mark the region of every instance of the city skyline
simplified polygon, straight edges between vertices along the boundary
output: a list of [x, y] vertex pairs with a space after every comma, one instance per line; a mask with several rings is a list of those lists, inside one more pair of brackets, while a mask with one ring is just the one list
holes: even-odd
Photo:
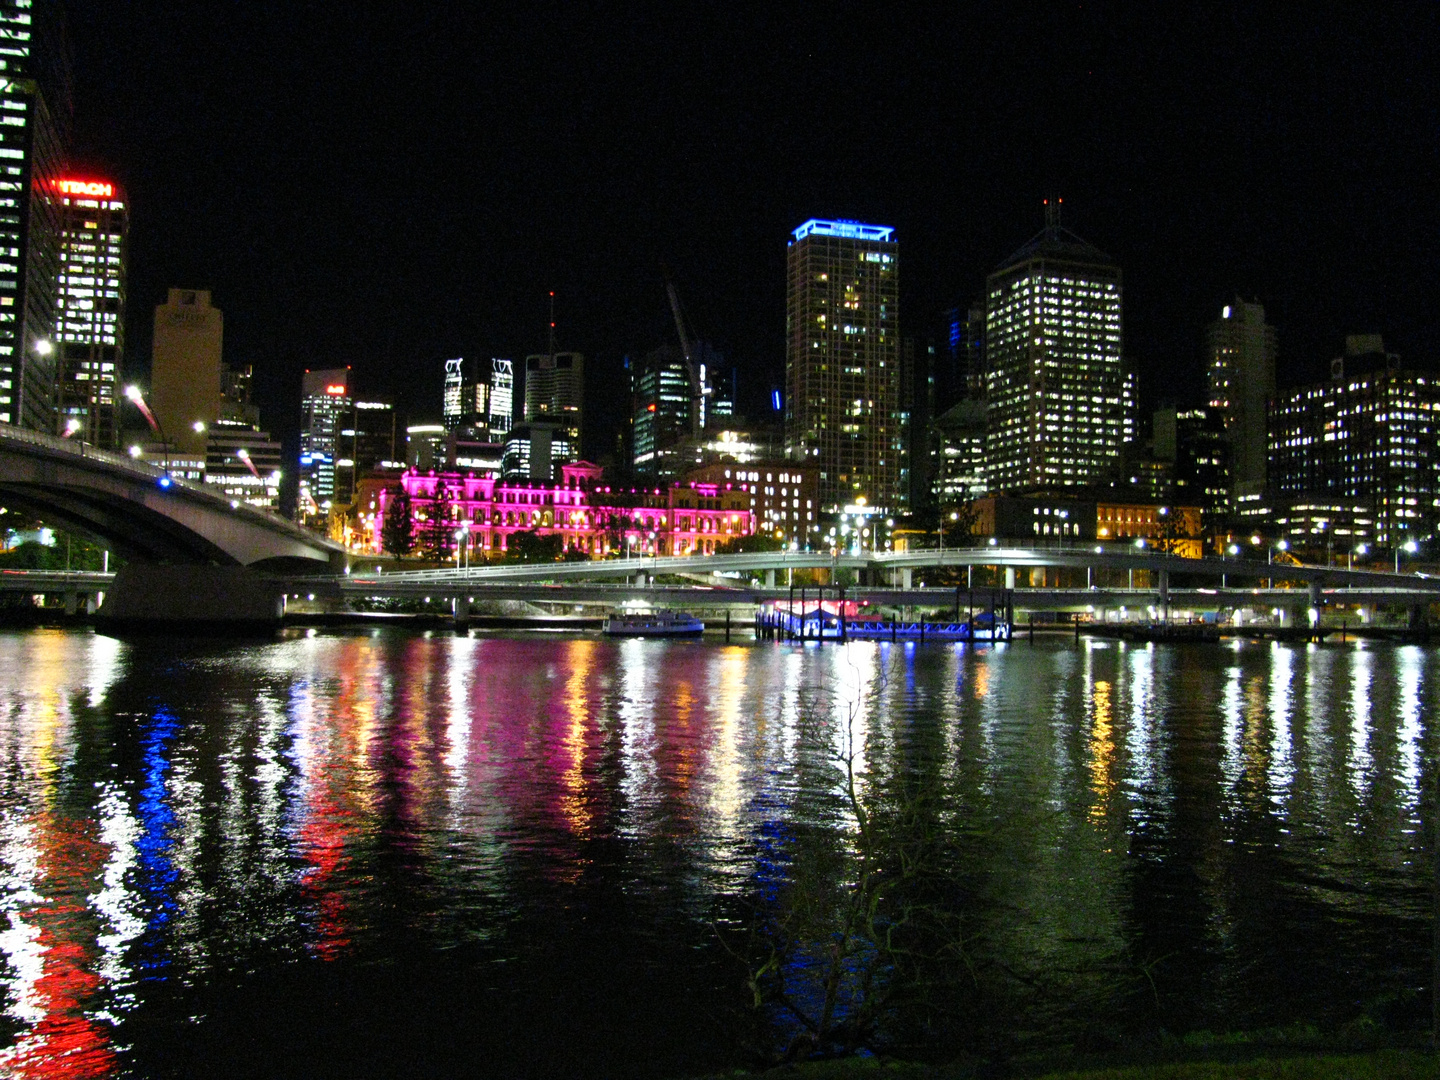
[[[1103, 7], [898, 21], [875, 30], [858, 52], [838, 27], [784, 12], [714, 21], [634, 13], [626, 19], [538, 28], [521, 19], [482, 20], [423, 6], [404, 15], [363, 16], [343, 30], [318, 15], [267, 9], [189, 13], [179, 38], [168, 5], [141, 4], [121, 12], [74, 4], [70, 29], [77, 46], [76, 167], [104, 169], [127, 189], [133, 210], [129, 374], [148, 363], [148, 337], [136, 321], [173, 286], [209, 288], [229, 314], [227, 350], [256, 370], [256, 396], [270, 425], [293, 433], [300, 371], [347, 362], [416, 419], [435, 414], [419, 378], [446, 356], [521, 356], [544, 350], [551, 288], [563, 346], [588, 355], [587, 425], [599, 446], [626, 414], [622, 360], [671, 339], [661, 260], [669, 263], [698, 337], [713, 341], [739, 368], [739, 412], [754, 411], [777, 382], [783, 351], [783, 265], [775, 239], [811, 216], [887, 221], [907, 237], [902, 334], [935, 337], [939, 312], [977, 298], [986, 272], [1037, 225], [1039, 200], [1055, 191], [1065, 196], [1068, 222], [1126, 267], [1126, 339], [1149, 411], [1161, 394], [1196, 403], [1204, 391], [1203, 332], [1219, 305], [1238, 296], [1263, 303], [1280, 336], [1280, 384], [1320, 377], [1346, 333], [1382, 332], [1399, 352], [1422, 363], [1436, 356], [1435, 284], [1412, 237], [1426, 232], [1435, 209], [1416, 195], [1436, 153], [1426, 133], [1434, 93], [1424, 73], [1436, 45], [1434, 12], [1413, 7], [1378, 16], [1344, 8], [1310, 24], [1271, 12], [1189, 8], [1138, 16]], [[378, 49], [407, 77], [403, 106], [358, 72]], [[630, 40], [641, 23], [665, 60], [643, 66]], [[828, 143], [817, 134], [853, 113], [853, 137]], [[1014, 81], [1020, 64], [1041, 73], [1029, 88]], [[435, 122], [413, 131], [405, 119], [419, 108]], [[825, 96], [854, 57], [857, 74]], [[298, 112], [278, 107], [303, 86]]]

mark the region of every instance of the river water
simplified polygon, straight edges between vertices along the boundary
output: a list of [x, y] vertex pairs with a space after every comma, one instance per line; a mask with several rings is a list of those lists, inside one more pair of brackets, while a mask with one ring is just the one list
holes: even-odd
[[[1067, 639], [997, 646], [609, 641], [592, 636], [302, 632], [267, 642], [187, 641], [45, 630], [0, 633], [0, 1074], [40, 1076], [676, 1076], [744, 1063], [794, 1034], [795, 1020], [773, 1001], [755, 1011], [747, 979], [777, 955], [793, 1001], [815, 1003], [818, 962], [837, 939], [832, 915], [867, 851], [894, 873], [933, 927], [925, 1009], [898, 1003], [876, 1031], [916, 1053], [1009, 1055], [1044, 1048], [1130, 1046], [1169, 1035], [1291, 1027], [1408, 1032], [1428, 1022], [1432, 876], [1427, 840], [1435, 783], [1429, 719], [1440, 691], [1437, 651], [1389, 644], [1139, 646]], [[846, 978], [880, 970], [888, 957], [860, 940]]]

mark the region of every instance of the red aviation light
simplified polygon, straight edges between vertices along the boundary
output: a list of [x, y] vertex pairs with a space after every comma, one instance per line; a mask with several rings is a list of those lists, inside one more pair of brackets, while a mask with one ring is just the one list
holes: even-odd
[[106, 198], [111, 198], [114, 194], [114, 185], [110, 183], [101, 181], [89, 181], [70, 179], [57, 180], [57, 188], [62, 194]]

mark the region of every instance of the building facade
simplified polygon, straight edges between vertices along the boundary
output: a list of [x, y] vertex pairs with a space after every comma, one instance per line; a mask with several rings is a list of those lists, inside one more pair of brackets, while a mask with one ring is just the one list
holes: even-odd
[[1057, 204], [1048, 202], [1046, 228], [987, 278], [985, 360], [988, 407], [987, 474], [992, 492], [1010, 493], [1029, 489], [1086, 486], [1104, 482], [1118, 470], [1128, 430], [1134, 436], [1133, 385], [1122, 360], [1122, 272], [1109, 256], [1060, 225]]
[[1278, 393], [1270, 409], [1269, 473], [1276, 505], [1341, 506], [1350, 517], [1356, 509], [1372, 525], [1374, 542], [1388, 548], [1431, 535], [1440, 521], [1440, 380], [1435, 375], [1404, 368], [1375, 338], [1350, 338], [1347, 357], [1333, 365], [1331, 380]]
[[818, 470], [812, 466], [802, 466], [783, 460], [741, 464], [733, 462], [717, 462], [693, 470], [685, 476], [686, 483], [708, 485], [721, 489], [737, 489], [748, 496], [748, 508], [754, 517], [754, 531], [771, 537], [798, 550], [813, 547], [818, 540]]
[[1237, 298], [1235, 302], [1222, 308], [1221, 317], [1208, 327], [1206, 341], [1207, 371], [1210, 407], [1220, 411], [1229, 448], [1231, 506], [1265, 491], [1267, 474], [1267, 407], [1274, 394], [1277, 339], [1275, 328], [1266, 323], [1264, 308], [1259, 304], [1248, 304]]
[[[621, 490], [602, 485], [600, 467], [581, 461], [560, 467], [561, 479], [553, 484], [509, 483], [492, 476], [406, 472], [393, 487], [362, 503], [364, 542], [367, 551], [381, 551], [381, 532], [388, 505], [402, 487], [410, 500], [413, 534], [422, 539], [429, 529], [460, 540], [470, 558], [503, 556], [516, 532], [561, 537], [564, 549], [599, 558], [614, 554], [655, 555], [709, 554], [732, 538], [754, 532], [748, 494], [732, 485], [688, 483], [657, 489]], [[436, 527], [435, 515], [442, 515], [443, 526]]]
[[57, 295], [57, 346], [56, 397], [57, 421], [61, 434], [107, 449], [119, 448], [118, 383], [124, 353], [125, 278], [126, 244], [128, 215], [123, 195], [111, 181], [66, 178], [59, 181], [57, 198], [60, 214], [60, 261]]
[[209, 291], [171, 288], [165, 303], [155, 308], [150, 405], [160, 428], [162, 440], [180, 454], [204, 457], [206, 447], [206, 431], [219, 415], [222, 397], [223, 369], [223, 313], [212, 305]]
[[787, 334], [785, 412], [786, 454], [794, 462], [817, 469], [821, 513], [831, 516], [860, 500], [895, 513], [903, 509], [900, 342], [898, 330], [898, 246], [892, 228], [847, 221], [811, 220], [794, 229], [787, 253]]
[[56, 413], [57, 340], [57, 293], [60, 275], [60, 204], [71, 97], [68, 51], [55, 2], [7, 0], [0, 4], [0, 35], [6, 46], [0, 53], [0, 152], [0, 290], [0, 421], [44, 432], [63, 430]]

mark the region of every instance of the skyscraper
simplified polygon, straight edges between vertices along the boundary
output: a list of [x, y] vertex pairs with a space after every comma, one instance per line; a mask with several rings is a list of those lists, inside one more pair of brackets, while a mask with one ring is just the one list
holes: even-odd
[[632, 364], [631, 381], [633, 409], [633, 464], [636, 477], [650, 481], [675, 479], [687, 468], [688, 462], [680, 456], [681, 443], [692, 436], [697, 426], [693, 412], [699, 396], [694, 395], [685, 357], [677, 347], [667, 345], [651, 351]]
[[1220, 411], [1230, 449], [1231, 487], [1231, 507], [1248, 496], [1261, 496], [1267, 485], [1267, 406], [1275, 391], [1276, 330], [1266, 323], [1262, 304], [1247, 304], [1237, 298], [1234, 304], [1223, 307], [1220, 318], [1207, 329], [1207, 366], [1210, 406]]
[[488, 399], [489, 403], [488, 425], [490, 442], [503, 444], [513, 424], [514, 398], [514, 373], [512, 360], [492, 357], [491, 364]]
[[3, 0], [0, 9], [0, 112], [6, 120], [0, 128], [0, 250], [7, 256], [0, 263], [0, 421], [47, 432], [55, 430], [56, 328], [56, 293], [59, 276], [60, 227], [58, 197], [65, 157], [65, 140], [71, 106], [69, 59], [58, 10], [53, 0]]
[[583, 355], [577, 352], [554, 352], [549, 354], [531, 355], [526, 358], [524, 392], [524, 421], [528, 423], [556, 424], [551, 445], [551, 467], [555, 469], [579, 459], [583, 426]]
[[61, 228], [61, 248], [57, 303], [58, 352], [56, 393], [57, 419], [61, 432], [94, 445], [113, 449], [118, 447], [119, 426], [116, 422], [117, 384], [123, 359], [127, 212], [123, 196], [111, 181], [62, 179], [57, 186]]
[[222, 399], [223, 312], [212, 306], [209, 291], [171, 288], [166, 303], [155, 308], [152, 352], [151, 407], [167, 444], [181, 454], [202, 459], [206, 452], [206, 429], [218, 417]]
[[349, 384], [349, 367], [305, 372], [302, 383], [302, 420], [299, 465], [299, 514], [302, 519], [317, 516], [329, 509], [336, 497], [336, 461], [339, 454], [341, 434], [352, 414]]
[[790, 460], [817, 468], [820, 512], [831, 515], [862, 501], [875, 508], [894, 511], [904, 504], [900, 485], [902, 445], [898, 311], [898, 248], [893, 228], [852, 222], [810, 219], [794, 230], [787, 252], [787, 335], [785, 445]]
[[1121, 313], [1121, 272], [1110, 257], [1060, 225], [1058, 202], [1046, 203], [1046, 227], [987, 277], [985, 359], [988, 405], [987, 474], [992, 491], [1004, 494], [1028, 489], [1082, 486], [1103, 482], [1118, 468], [1130, 413], [1126, 394], [1134, 395], [1122, 362]]

